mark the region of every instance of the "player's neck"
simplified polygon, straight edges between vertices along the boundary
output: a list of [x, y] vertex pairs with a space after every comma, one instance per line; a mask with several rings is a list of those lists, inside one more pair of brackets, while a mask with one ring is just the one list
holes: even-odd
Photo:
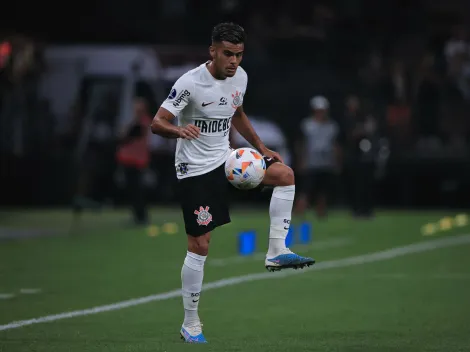
[[213, 61], [209, 61], [209, 62], [206, 66], [209, 72], [215, 79], [220, 80], [224, 80], [227, 78], [218, 74], [217, 72], [214, 65], [213, 66]]

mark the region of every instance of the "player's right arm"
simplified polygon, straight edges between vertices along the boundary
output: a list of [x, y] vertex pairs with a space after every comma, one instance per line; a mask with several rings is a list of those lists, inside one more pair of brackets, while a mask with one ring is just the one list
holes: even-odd
[[193, 139], [199, 137], [199, 128], [194, 125], [190, 124], [183, 126], [175, 126], [171, 121], [189, 104], [192, 94], [194, 94], [194, 85], [191, 79], [185, 75], [177, 80], [170, 93], [157, 112], [152, 122], [151, 127], [152, 133], [168, 138], [176, 138]]
[[162, 107], [160, 107], [155, 116], [153, 120], [151, 125], [151, 129], [152, 133], [159, 135], [166, 138], [173, 138], [194, 139], [199, 137], [199, 128], [194, 125], [190, 124], [183, 127], [173, 125], [171, 122], [175, 117], [171, 112]]

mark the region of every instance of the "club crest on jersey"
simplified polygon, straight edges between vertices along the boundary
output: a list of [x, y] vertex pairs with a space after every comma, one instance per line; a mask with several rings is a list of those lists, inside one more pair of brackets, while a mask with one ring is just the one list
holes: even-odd
[[233, 99], [232, 103], [232, 107], [235, 109], [241, 105], [242, 103], [242, 97], [241, 92], [237, 91], [236, 90], [235, 94], [232, 94]]
[[194, 210], [194, 214], [197, 215], [197, 222], [201, 227], [202, 225], [207, 226], [212, 220], [212, 216], [209, 212], [209, 206], [204, 207], [200, 205], [199, 210]]

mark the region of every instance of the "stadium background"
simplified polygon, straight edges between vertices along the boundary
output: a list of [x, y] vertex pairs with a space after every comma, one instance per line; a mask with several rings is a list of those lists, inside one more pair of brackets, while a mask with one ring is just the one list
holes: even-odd
[[[152, 161], [143, 176], [150, 207], [150, 227], [128, 226], [130, 197], [124, 171], [116, 161], [116, 135], [133, 114], [132, 105], [134, 94], [147, 98], [152, 116], [178, 76], [207, 59], [212, 26], [227, 19], [243, 25], [248, 35], [243, 65], [250, 78], [244, 108], [270, 146], [289, 156], [289, 163], [295, 170], [299, 159], [295, 146], [301, 120], [310, 114], [309, 99], [317, 94], [329, 98], [332, 118], [342, 126], [348, 96], [359, 96], [364, 115], [372, 116], [380, 126], [373, 142], [374, 177], [367, 190], [374, 195], [375, 216], [364, 220], [351, 217], [350, 198], [355, 189], [351, 174], [357, 160], [346, 162], [336, 180], [335, 197], [329, 219], [319, 220], [310, 211], [305, 219], [293, 218], [294, 226], [306, 220], [313, 225], [313, 243], [297, 248], [336, 268], [278, 281], [244, 283], [235, 289], [223, 288], [205, 293], [200, 309], [216, 351], [227, 350], [419, 351], [468, 351], [470, 344], [468, 328], [469, 266], [467, 236], [470, 193], [470, 2], [462, 0], [442, 1], [369, 0], [295, 1], [286, 2], [227, 0], [107, 1], [62, 3], [44, 2], [14, 8], [1, 20], [0, 41], [0, 325], [0, 351], [181, 350], [175, 339], [181, 316], [179, 299], [90, 316], [86, 315], [30, 327], [9, 327], [11, 322], [102, 305], [177, 289], [184, 243], [181, 217], [174, 198], [173, 142], [152, 136], [150, 146]], [[205, 278], [207, 282], [259, 272], [262, 254], [266, 247], [268, 192], [235, 192], [234, 221], [216, 236]], [[435, 251], [398, 258], [400, 250], [389, 255], [390, 261], [353, 267], [335, 261], [433, 240]], [[247, 259], [237, 255], [237, 235], [241, 230], [257, 230], [257, 254]], [[82, 191], [89, 202], [80, 217], [73, 217], [72, 206]], [[274, 326], [266, 321], [296, 321], [299, 325]], [[301, 290], [293, 300], [291, 285]], [[356, 146], [343, 145], [346, 155]], [[267, 288], [278, 292], [270, 298], [266, 294]], [[459, 240], [457, 248], [442, 248]]]
[[[274, 3], [233, 1], [204, 3], [188, 1], [150, 2], [142, 1], [141, 5], [118, 3], [110, 7], [105, 1], [89, 7], [81, 2], [66, 20], [61, 15], [45, 22], [34, 18], [29, 21], [17, 21], [18, 17], [12, 15], [10, 27], [19, 31], [4, 31], [3, 41], [12, 38], [15, 52], [28, 43], [34, 46], [34, 62], [19, 79], [24, 85], [26, 104], [19, 103], [22, 117], [21, 122], [7, 116], [7, 99], [14, 99], [7, 94], [12, 86], [7, 74], [2, 74], [3, 109], [2, 120], [2, 205], [68, 205], [73, 195], [73, 172], [67, 173], [83, 126], [73, 129], [72, 106], [50, 112], [50, 106], [56, 104], [47, 94], [36, 94], [35, 85], [54, 74], [54, 61], [44, 59], [44, 52], [53, 44], [74, 44], [150, 46], [155, 50], [155, 60], [159, 66], [154, 83], [161, 90], [152, 93], [152, 115], [179, 73], [206, 60], [211, 28], [219, 20], [232, 19], [245, 25], [249, 38], [243, 65], [250, 74], [250, 85], [245, 104], [247, 113], [276, 123], [285, 135], [291, 152], [300, 120], [309, 114], [309, 98], [320, 93], [331, 101], [331, 117], [340, 122], [344, 114], [346, 97], [351, 94], [359, 95], [367, 114], [371, 113], [380, 123], [380, 135], [389, 142], [391, 152], [382, 178], [377, 181], [376, 196], [379, 205], [396, 207], [463, 206], [467, 203], [463, 195], [469, 192], [467, 163], [469, 126], [468, 111], [468, 54], [458, 54], [459, 38], [466, 29], [466, 2], [404, 1], [346, 1], [278, 4]], [[55, 74], [56, 85], [70, 91], [75, 84], [86, 90], [84, 73], [81, 81], [61, 82]], [[152, 202], [165, 199], [150, 191]], [[403, 77], [403, 92], [396, 84]], [[90, 104], [82, 98], [81, 105]]]

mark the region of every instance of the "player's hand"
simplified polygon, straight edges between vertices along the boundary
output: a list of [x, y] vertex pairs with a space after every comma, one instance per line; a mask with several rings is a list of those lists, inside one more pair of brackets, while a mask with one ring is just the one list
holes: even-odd
[[264, 152], [262, 153], [265, 157], [270, 158], [271, 158], [282, 163], [284, 163], [284, 162], [280, 154], [267, 148], [266, 149], [262, 151]]
[[198, 138], [200, 134], [200, 130], [197, 126], [190, 124], [183, 127], [180, 127], [179, 132], [179, 138], [190, 140]]

